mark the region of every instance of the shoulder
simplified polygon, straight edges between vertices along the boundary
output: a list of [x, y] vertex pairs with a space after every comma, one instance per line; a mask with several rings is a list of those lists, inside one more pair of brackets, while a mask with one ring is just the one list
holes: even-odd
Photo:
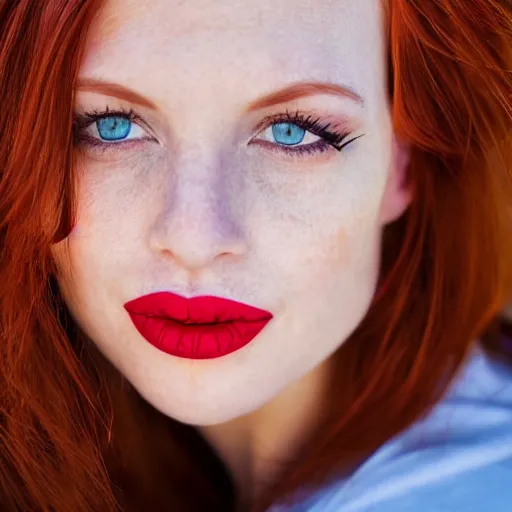
[[474, 511], [503, 512], [512, 510], [512, 368], [492, 359], [477, 346], [447, 395], [431, 412], [427, 417], [384, 445], [347, 480], [339, 481], [316, 494], [307, 502], [298, 507], [293, 511], [396, 512], [414, 511], [419, 512], [467, 512]]

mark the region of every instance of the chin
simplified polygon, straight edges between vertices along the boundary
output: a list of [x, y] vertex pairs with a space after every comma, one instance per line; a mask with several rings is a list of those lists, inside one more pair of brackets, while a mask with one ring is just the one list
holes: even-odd
[[[240, 398], [238, 402], [233, 400], [233, 395], [228, 395], [223, 399], [215, 399], [208, 397], [206, 393], [196, 393], [194, 397], [188, 399], [185, 397], [178, 400], [176, 396], [170, 396], [170, 393], [163, 394], [159, 393], [155, 393], [153, 389], [144, 389], [144, 385], [138, 387], [137, 383], [133, 383], [134, 387], [144, 400], [164, 415], [184, 424], [197, 427], [216, 425], [228, 422], [250, 413], [259, 408], [259, 401], [246, 396]], [[171, 389], [170, 385], [167, 389]]]
[[251, 411], [238, 410], [228, 406], [224, 408], [220, 407], [204, 409], [190, 406], [186, 408], [158, 408], [162, 413], [171, 418], [184, 424], [196, 427], [204, 427], [217, 425], [226, 423], [241, 417]]

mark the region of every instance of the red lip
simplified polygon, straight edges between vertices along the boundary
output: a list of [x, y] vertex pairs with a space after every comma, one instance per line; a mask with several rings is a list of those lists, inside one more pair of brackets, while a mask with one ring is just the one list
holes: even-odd
[[227, 299], [210, 296], [195, 297], [188, 299], [170, 292], [159, 292], [143, 296], [128, 302], [124, 306], [140, 334], [154, 346], [165, 352], [178, 357], [194, 359], [206, 359], [220, 357], [240, 349], [251, 341], [274, 316], [267, 311]]

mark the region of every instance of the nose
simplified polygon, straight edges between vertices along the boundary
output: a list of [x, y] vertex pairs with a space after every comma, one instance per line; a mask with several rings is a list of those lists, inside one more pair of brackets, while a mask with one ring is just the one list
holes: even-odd
[[186, 270], [195, 271], [211, 266], [218, 257], [240, 256], [247, 251], [247, 241], [240, 226], [235, 221], [235, 217], [239, 217], [241, 194], [236, 191], [233, 183], [227, 183], [222, 174], [213, 172], [189, 173], [184, 172], [174, 175], [173, 184], [166, 193], [166, 197], [150, 232], [150, 241], [151, 249], [164, 255]]

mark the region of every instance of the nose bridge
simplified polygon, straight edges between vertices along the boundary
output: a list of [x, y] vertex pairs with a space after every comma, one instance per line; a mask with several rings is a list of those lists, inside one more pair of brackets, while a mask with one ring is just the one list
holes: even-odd
[[152, 248], [173, 258], [177, 264], [185, 268], [196, 270], [209, 265], [220, 255], [241, 255], [246, 249], [245, 240], [240, 225], [234, 220], [240, 216], [235, 211], [238, 201], [233, 181], [224, 169], [220, 168], [221, 160], [209, 157], [177, 161], [170, 172], [172, 175], [166, 184], [162, 205], [150, 233], [150, 241]]

